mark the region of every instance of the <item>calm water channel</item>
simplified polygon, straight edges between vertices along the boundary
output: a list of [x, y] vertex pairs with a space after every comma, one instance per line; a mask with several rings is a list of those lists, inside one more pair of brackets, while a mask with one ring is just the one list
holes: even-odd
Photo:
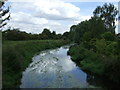
[[[105, 81], [102, 80], [98, 78], [96, 78], [92, 76], [87, 74], [83, 71], [82, 72], [81, 68], [76, 65], [71, 59], [69, 55], [67, 55], [67, 51], [69, 50], [69, 46], [63, 46], [63, 47], [52, 50], [47, 50], [42, 52], [38, 55], [36, 55], [32, 58], [32, 62], [26, 70], [24, 71], [22, 76], [20, 88], [93, 88], [93, 87], [97, 88], [106, 87]], [[109, 87], [109, 84], [108, 85]]]

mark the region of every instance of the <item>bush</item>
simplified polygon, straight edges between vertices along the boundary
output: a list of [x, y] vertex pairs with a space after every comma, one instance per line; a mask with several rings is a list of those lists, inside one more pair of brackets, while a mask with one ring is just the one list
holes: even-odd
[[88, 49], [85, 44], [87, 43], [82, 42], [81, 45], [70, 48], [69, 52], [73, 60], [74, 61], [84, 70], [91, 72], [98, 75], [104, 76], [117, 83], [120, 84], [120, 78], [119, 80], [120, 72], [120, 61], [119, 42], [111, 41], [107, 41], [103, 39], [99, 39], [101, 40], [97, 40], [92, 43], [91, 42], [90, 40], [88, 47], [89, 46], [93, 45], [93, 46], [89, 48], [91, 48], [95, 46], [96, 47], [92, 49]]
[[110, 32], [106, 32], [100, 36], [105, 39], [107, 41], [113, 41], [117, 40], [116, 36], [114, 34]]

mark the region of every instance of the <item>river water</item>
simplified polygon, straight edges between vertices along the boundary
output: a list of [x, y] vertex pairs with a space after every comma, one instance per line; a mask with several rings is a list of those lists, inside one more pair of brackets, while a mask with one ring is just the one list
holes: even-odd
[[39, 55], [35, 55], [32, 59], [32, 63], [26, 69], [23, 73], [22, 77], [21, 82], [20, 88], [89, 88], [96, 87], [98, 88], [102, 86], [93, 86], [96, 85], [91, 82], [94, 78], [95, 77], [88, 75], [77, 66], [71, 59], [69, 55], [67, 55], [67, 51], [69, 50], [69, 46], [63, 46], [63, 47], [52, 50], [50, 50], [42, 51]]

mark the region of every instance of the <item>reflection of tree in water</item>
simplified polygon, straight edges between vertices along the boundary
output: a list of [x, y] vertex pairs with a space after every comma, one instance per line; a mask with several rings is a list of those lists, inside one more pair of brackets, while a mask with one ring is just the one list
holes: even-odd
[[93, 75], [89, 75], [88, 73], [87, 78], [87, 82], [89, 82], [89, 84], [93, 84], [94, 78], [94, 76]]
[[63, 46], [64, 49], [67, 49], [71, 46]]
[[105, 89], [112, 88], [119, 88], [119, 85], [116, 84], [104, 77], [100, 76], [95, 76], [91, 74], [87, 74], [87, 78], [86, 79], [88, 80], [86, 80], [89, 84], [97, 87], [101, 87]]

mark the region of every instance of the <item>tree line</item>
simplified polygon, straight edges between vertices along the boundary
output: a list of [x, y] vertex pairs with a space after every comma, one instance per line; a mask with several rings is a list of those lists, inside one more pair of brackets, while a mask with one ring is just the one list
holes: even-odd
[[20, 29], [10, 29], [3, 31], [2, 32], [2, 39], [5, 40], [11, 40], [15, 41], [22, 40], [51, 40], [49, 39], [53, 40], [52, 39], [58, 40], [57, 39], [69, 40], [70, 36], [69, 38], [70, 33], [68, 32], [66, 32], [62, 34], [56, 34], [56, 32], [55, 31], [51, 32], [49, 29], [45, 28], [46, 29], [43, 29], [42, 33], [37, 34], [27, 33], [24, 31], [20, 31]]

